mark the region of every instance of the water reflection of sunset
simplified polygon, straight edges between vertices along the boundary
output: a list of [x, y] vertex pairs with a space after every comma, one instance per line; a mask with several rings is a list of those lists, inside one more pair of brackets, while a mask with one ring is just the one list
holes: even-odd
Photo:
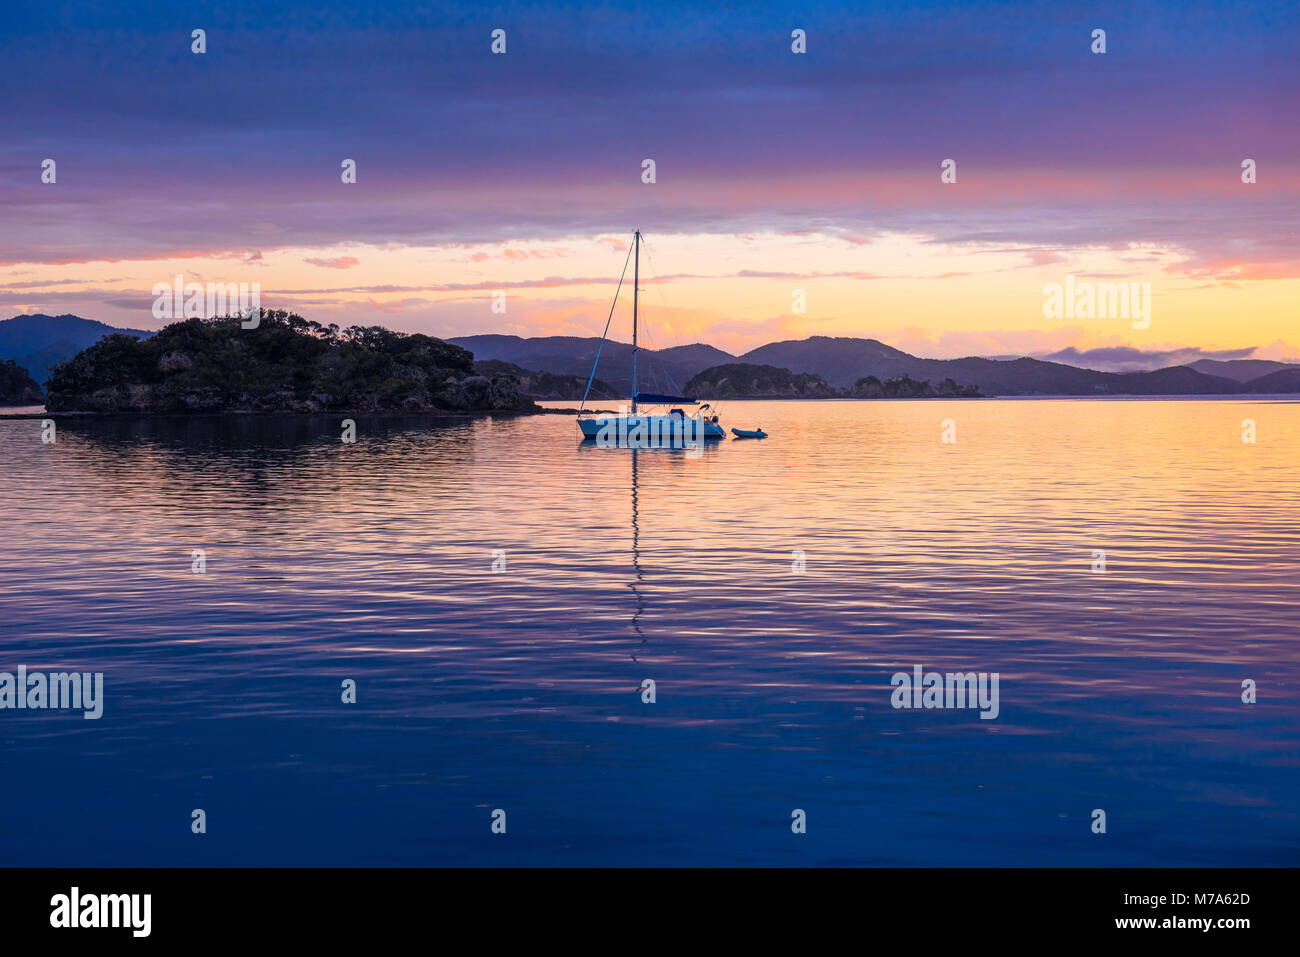
[[[103, 670], [109, 701], [101, 724], [121, 751], [186, 729], [222, 748], [229, 723], [251, 723], [271, 742], [292, 726], [328, 727], [339, 680], [356, 678], [365, 707], [349, 714], [352, 732], [478, 768], [470, 778], [438, 776], [441, 791], [490, 775], [509, 791], [493, 728], [510, 728], [513, 767], [543, 759], [550, 736], [614, 748], [608, 729], [663, 744], [693, 767], [697, 748], [859, 781], [858, 788], [893, 788], [908, 802], [935, 793], [931, 772], [903, 773], [919, 755], [973, 762], [1019, 825], [1059, 789], [1095, 788], [1094, 761], [1125, 769], [1113, 785], [1130, 796], [1162, 788], [1166, 771], [1194, 801], [1210, 803], [1233, 833], [1296, 833], [1281, 795], [1294, 771], [1295, 616], [1300, 530], [1292, 479], [1300, 424], [1292, 402], [941, 400], [908, 402], [725, 403], [726, 421], [768, 429], [766, 443], [714, 443], [704, 455], [591, 448], [576, 441], [571, 416], [461, 420], [358, 417], [358, 442], [342, 445], [333, 417], [66, 420], [54, 448], [27, 441], [33, 420], [0, 422], [12, 460], [2, 510], [9, 534], [0, 582], [10, 614], [0, 652], [33, 668]], [[992, 722], [936, 711], [928, 721], [890, 708], [890, 674], [915, 667], [1000, 674], [1001, 714]], [[20, 725], [6, 759], [19, 765], [49, 748], [76, 748], [88, 730], [70, 721], [30, 738]], [[344, 749], [330, 759], [359, 786], [387, 778], [370, 757]], [[1259, 682], [1262, 703], [1245, 712], [1237, 695], [1243, 676]], [[728, 788], [704, 763], [678, 786]], [[647, 676], [658, 682], [658, 704], [642, 708], [638, 691]], [[925, 842], [929, 825], [902, 812], [904, 831]], [[552, 768], [543, 791], [565, 793], [570, 779]], [[190, 572], [194, 547], [206, 549], [207, 573]], [[940, 442], [942, 420], [955, 420], [957, 443]], [[1240, 441], [1245, 418], [1256, 421], [1257, 443]], [[1271, 784], [1237, 767], [1243, 753]], [[1091, 571], [1096, 548], [1106, 551], [1105, 573]], [[611, 781], [635, 772], [614, 761]]]

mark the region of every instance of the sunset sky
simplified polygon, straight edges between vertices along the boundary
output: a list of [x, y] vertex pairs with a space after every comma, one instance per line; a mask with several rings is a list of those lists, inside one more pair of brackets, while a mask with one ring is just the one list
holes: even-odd
[[[0, 315], [68, 312], [126, 327], [157, 328], [150, 289], [180, 273], [193, 282], [259, 282], [263, 306], [291, 308], [323, 323], [374, 324], [446, 337], [476, 333], [600, 335], [634, 227], [648, 234], [642, 273], [650, 345], [705, 341], [737, 353], [775, 339], [823, 335], [870, 336], [923, 356], [1034, 354], [1116, 347], [1300, 360], [1300, 59], [1294, 45], [1300, 10], [1296, 3], [879, 3], [852, 5], [754, 3], [724, 14], [696, 4], [391, 5], [324, 2], [307, 5], [137, 3], [93, 11], [52, 1], [5, 11], [0, 122]], [[1144, 331], [1121, 319], [1046, 320], [1043, 287], [1070, 274], [1081, 280], [1150, 282], [1153, 317]], [[807, 54], [791, 53], [792, 29], [807, 30]], [[507, 53], [490, 53], [492, 29], [506, 30]], [[192, 29], [206, 29], [207, 53], [191, 53]], [[1256, 160], [1258, 183], [1242, 184], [1241, 161]], [[344, 158], [357, 160], [357, 184], [340, 181]], [[940, 183], [940, 163], [956, 160], [957, 183]], [[1106, 29], [1106, 54], [1090, 52], [1094, 28]], [[57, 161], [57, 183], [41, 183], [43, 159]], [[655, 159], [657, 183], [642, 183], [642, 159]], [[505, 316], [490, 310], [496, 289], [507, 292]], [[807, 313], [791, 310], [795, 289], [806, 293]]]

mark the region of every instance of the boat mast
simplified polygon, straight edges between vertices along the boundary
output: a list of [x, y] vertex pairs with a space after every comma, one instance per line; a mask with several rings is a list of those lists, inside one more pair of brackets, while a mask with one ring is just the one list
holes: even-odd
[[637, 412], [637, 353], [638, 349], [637, 342], [637, 301], [639, 285], [639, 250], [641, 234], [638, 229], [635, 233], [634, 295], [632, 369], [632, 388], [631, 411], [634, 416]]

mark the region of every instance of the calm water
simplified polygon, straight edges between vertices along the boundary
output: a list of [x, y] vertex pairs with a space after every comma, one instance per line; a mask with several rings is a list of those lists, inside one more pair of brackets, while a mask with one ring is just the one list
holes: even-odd
[[[359, 418], [356, 445], [340, 444], [338, 417], [62, 420], [57, 444], [41, 445], [39, 420], [1, 420], [0, 669], [104, 671], [106, 706], [99, 722], [71, 712], [0, 711], [0, 864], [584, 864], [1155, 865], [1299, 863], [1300, 623], [1300, 404], [1282, 401], [731, 402], [724, 424], [768, 429], [772, 439], [712, 445], [702, 456], [583, 448], [571, 416], [459, 421]], [[988, 722], [970, 710], [894, 710], [889, 676], [918, 664], [929, 670], [999, 672], [1001, 716]], [[191, 809], [207, 811], [208, 834], [190, 834]], [[792, 809], [808, 812], [808, 834], [791, 834]], [[507, 810], [507, 835], [489, 832], [494, 808]], [[1108, 834], [1090, 833], [1092, 809], [1106, 810]], [[340, 703], [341, 681], [357, 681], [358, 703]], [[957, 443], [940, 442], [942, 419], [956, 419]], [[1245, 678], [1258, 682], [1258, 704], [1240, 702]], [[206, 574], [191, 573], [191, 549], [206, 550]], [[642, 679], [657, 681], [657, 703], [641, 703]], [[1242, 419], [1254, 419], [1259, 441], [1242, 443]], [[1093, 573], [1093, 549], [1106, 550], [1106, 572]]]

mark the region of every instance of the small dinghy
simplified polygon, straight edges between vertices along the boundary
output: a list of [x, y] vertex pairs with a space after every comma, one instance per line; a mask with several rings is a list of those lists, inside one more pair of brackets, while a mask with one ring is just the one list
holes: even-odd
[[738, 438], [766, 438], [767, 434], [760, 429], [754, 430], [745, 430], [732, 427], [731, 431]]

